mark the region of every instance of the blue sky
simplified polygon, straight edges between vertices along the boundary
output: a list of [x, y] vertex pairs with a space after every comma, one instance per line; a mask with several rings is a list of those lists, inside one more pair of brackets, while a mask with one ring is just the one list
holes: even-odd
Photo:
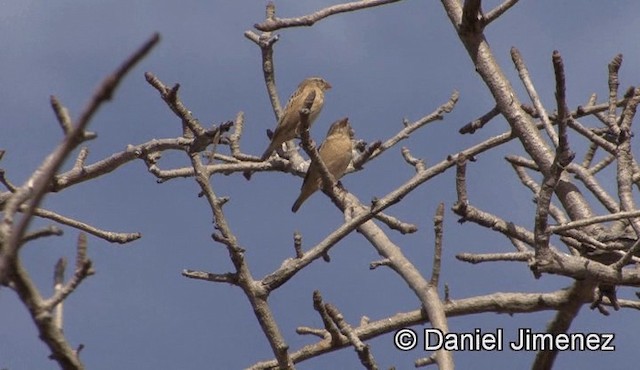
[[[142, 76], [149, 70], [167, 84], [180, 83], [183, 102], [201, 122], [209, 124], [233, 119], [239, 110], [246, 114], [242, 151], [257, 155], [268, 145], [264, 131], [275, 124], [262, 78], [259, 49], [242, 34], [263, 19], [265, 2], [77, 1], [42, 2], [6, 0], [0, 13], [0, 66], [0, 120], [5, 133], [0, 138], [0, 148], [7, 150], [2, 165], [11, 181], [21, 185], [62, 138], [48, 102], [53, 93], [76, 118], [98, 83], [156, 30], [163, 41], [126, 79], [111, 102], [102, 108], [90, 127], [99, 137], [88, 143], [90, 164], [135, 143], [180, 135], [180, 123]], [[85, 344], [81, 357], [88, 369], [241, 369], [272, 356], [245, 296], [235, 287], [185, 279], [179, 274], [184, 268], [223, 273], [232, 269], [225, 249], [211, 240], [212, 217], [193, 179], [179, 179], [158, 185], [141, 162], [133, 162], [106, 176], [47, 197], [45, 207], [107, 230], [142, 233], [144, 238], [123, 247], [89, 237], [89, 254], [97, 271], [65, 302], [65, 332], [72, 345]], [[343, 184], [363, 202], [382, 196], [410, 179], [414, 172], [401, 158], [400, 146], [408, 146], [414, 155], [433, 165], [448, 155], [506, 130], [508, 124], [499, 118], [475, 135], [458, 135], [458, 128], [494, 107], [491, 97], [477, 74], [438, 1], [405, 1], [393, 5], [330, 17], [309, 28], [282, 30], [275, 48], [275, 67], [280, 97], [283, 103], [302, 78], [321, 75], [334, 86], [326, 95], [325, 107], [311, 134], [321, 141], [330, 122], [348, 115], [358, 138], [370, 141], [392, 137], [402, 126], [402, 119], [416, 120], [445, 102], [455, 89], [461, 93], [457, 107], [444, 121], [432, 123], [360, 171], [344, 177]], [[602, 102], [607, 92], [607, 63], [618, 53], [624, 53], [620, 89], [637, 82], [640, 64], [636, 38], [640, 5], [637, 1], [559, 2], [549, 0], [520, 3], [486, 30], [487, 40], [523, 102], [528, 101], [510, 61], [509, 48], [519, 47], [544, 103], [554, 109], [552, 51], [559, 50], [565, 61], [569, 106], [583, 104], [594, 91]], [[387, 212], [419, 227], [419, 232], [405, 237], [389, 230], [388, 235], [419, 268], [429, 277], [433, 246], [432, 218], [439, 201], [446, 205], [442, 282], [449, 285], [453, 299], [495, 292], [546, 292], [571, 285], [570, 279], [547, 276], [535, 281], [525, 263], [472, 265], [455, 261], [455, 254], [465, 252], [512, 251], [509, 241], [471, 224], [459, 225], [450, 209], [455, 199], [453, 170], [421, 186]], [[369, 263], [379, 257], [359, 234], [352, 234], [331, 250], [332, 263], [316, 261], [269, 298], [283, 334], [293, 350], [316, 339], [295, 334], [296, 326], [323, 326], [312, 308], [312, 291], [317, 289], [355, 326], [363, 314], [374, 320], [420, 307], [417, 299], [392, 270], [368, 270]], [[259, 173], [249, 183], [239, 174], [212, 178], [216, 194], [231, 197], [225, 209], [229, 224], [244, 248], [254, 277], [263, 277], [293, 255], [292, 232], [301, 231], [307, 249], [338, 227], [343, 218], [324, 194], [314, 194], [295, 215], [289, 212], [302, 180], [282, 173]], [[470, 202], [506, 219], [529, 227], [533, 225], [532, 195], [520, 185], [503, 156], [524, 153], [515, 141], [481, 157], [468, 170]], [[0, 367], [14, 370], [55, 368], [27, 313], [12, 291], [0, 289]], [[556, 368], [618, 368], [635, 360], [637, 338], [634, 312], [624, 310], [605, 317], [585, 307], [572, 326], [574, 332], [615, 332], [616, 353], [560, 353]], [[61, 255], [73, 260], [77, 231], [65, 227], [65, 236], [32, 242], [21, 251], [26, 265], [45, 296], [50, 294], [53, 265]], [[515, 316], [486, 314], [450, 319], [450, 330], [461, 332], [501, 327], [512, 337], [520, 326], [543, 332], [553, 312]], [[498, 362], [528, 367], [535, 353], [455, 353], [458, 368], [490, 369]], [[391, 334], [369, 342], [381, 368], [409, 368], [422, 352], [401, 353], [393, 348]], [[351, 348], [299, 364], [299, 369], [356, 368], [359, 363]], [[334, 3], [330, 1], [301, 2], [276, 1], [278, 16], [299, 16]], [[160, 165], [165, 169], [189, 165], [184, 153], [166, 153]], [[633, 298], [633, 289], [621, 288], [620, 298]], [[485, 11], [500, 2], [485, 2]]]

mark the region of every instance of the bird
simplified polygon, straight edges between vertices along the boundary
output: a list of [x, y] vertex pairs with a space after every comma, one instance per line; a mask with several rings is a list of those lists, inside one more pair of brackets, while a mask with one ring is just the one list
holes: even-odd
[[[324, 104], [324, 92], [332, 87], [328, 82], [319, 77], [309, 77], [302, 81], [289, 99], [279, 119], [269, 145], [261, 157], [261, 161], [265, 161], [270, 157], [272, 153], [284, 143], [299, 136], [301, 127], [300, 118], [300, 111], [303, 107], [307, 97], [311, 92], [315, 91], [315, 96], [311, 106], [308, 120], [309, 128], [311, 126], [320, 113]], [[244, 171], [244, 177], [249, 181], [253, 171]]]
[[[321, 145], [318, 151], [320, 157], [325, 165], [336, 181], [340, 179], [345, 173], [352, 158], [352, 143], [353, 131], [347, 118], [343, 118], [333, 123], [328, 131], [326, 139]], [[322, 178], [320, 170], [320, 165], [317, 161], [312, 161], [309, 166], [302, 185], [300, 194], [292, 206], [292, 212], [297, 212], [303, 202], [311, 196], [315, 192], [322, 187]]]
[[310, 127], [317, 118], [323, 108], [324, 102], [324, 91], [330, 89], [331, 85], [326, 81], [319, 77], [309, 77], [302, 81], [289, 99], [277, 124], [269, 145], [261, 157], [262, 161], [268, 159], [273, 151], [280, 147], [284, 143], [299, 136], [301, 128], [300, 117], [300, 110], [303, 108], [306, 97], [313, 91], [315, 91], [315, 97], [311, 106], [308, 121]]

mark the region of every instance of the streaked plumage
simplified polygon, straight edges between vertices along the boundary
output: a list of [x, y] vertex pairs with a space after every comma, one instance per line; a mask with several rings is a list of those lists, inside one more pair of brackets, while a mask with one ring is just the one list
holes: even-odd
[[269, 158], [272, 152], [281, 146], [282, 144], [299, 136], [300, 124], [300, 111], [308, 94], [315, 89], [315, 98], [310, 109], [309, 122], [310, 127], [321, 112], [324, 102], [324, 91], [330, 89], [331, 85], [320, 77], [310, 77], [301, 82], [294, 93], [290, 97], [285, 107], [272, 137], [271, 142], [261, 157], [263, 161]]
[[[319, 148], [319, 156], [325, 164], [328, 170], [337, 182], [345, 173], [352, 158], [352, 140], [353, 132], [346, 117], [333, 123], [328, 131], [326, 139]], [[296, 212], [305, 200], [322, 187], [322, 177], [320, 171], [320, 165], [316, 162], [311, 162], [301, 188], [301, 192], [292, 207], [292, 212]]]

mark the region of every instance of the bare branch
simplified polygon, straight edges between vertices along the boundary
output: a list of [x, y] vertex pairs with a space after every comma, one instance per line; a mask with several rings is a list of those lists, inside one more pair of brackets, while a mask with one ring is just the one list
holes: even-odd
[[15, 291], [20, 299], [28, 310], [35, 324], [39, 334], [39, 338], [47, 345], [51, 353], [50, 357], [59, 364], [62, 369], [84, 369], [83, 365], [80, 360], [77, 353], [67, 341], [57, 323], [52, 316], [50, 311], [55, 305], [47, 305], [34, 283], [18, 259], [14, 261], [8, 273], [8, 279], [12, 282], [11, 286]]
[[[238, 112], [234, 121], [234, 129], [233, 133], [229, 137], [229, 145], [231, 153], [234, 158], [243, 159], [247, 158], [243, 158], [240, 152], [240, 139], [242, 135], [244, 127], [244, 112]], [[210, 160], [210, 165], [212, 162]]]
[[[154, 139], [146, 143], [138, 145], [130, 145], [124, 151], [112, 154], [111, 156], [81, 168], [74, 168], [64, 173], [57, 175], [53, 181], [52, 187], [52, 191], [59, 191], [78, 183], [84, 182], [103, 175], [112, 172], [127, 163], [139, 159], [147, 159], [150, 154], [166, 150], [183, 150], [191, 144], [194, 140], [186, 138], [180, 137], [171, 139]], [[183, 177], [193, 176], [193, 168], [180, 172]]]
[[[462, 155], [472, 157], [507, 142], [513, 138], [510, 133], [505, 133], [484, 141], [461, 152], [451, 156], [427, 169], [423, 173], [417, 174], [410, 180], [384, 197], [379, 199], [374, 208], [370, 209], [360, 205], [367, 212], [358, 212], [347, 222], [339, 227], [318, 244], [306, 252], [303, 258], [287, 261], [277, 270], [264, 277], [261, 283], [269, 290], [273, 290], [286, 282], [305, 266], [324, 255], [332, 247], [354, 230], [372, 218], [378, 213], [396, 203], [419, 185], [438, 175], [455, 165], [457, 158]], [[345, 193], [346, 202], [355, 205], [359, 203], [353, 195]]]
[[637, 211], [619, 212], [617, 213], [599, 216], [595, 216], [591, 218], [574, 221], [565, 224], [553, 226], [549, 226], [548, 230], [553, 233], [557, 233], [563, 231], [573, 229], [577, 229], [584, 226], [617, 220], [633, 218], [634, 217], [640, 217], [640, 210], [635, 210]]
[[467, 159], [466, 155], [462, 154], [458, 156], [456, 163], [456, 181], [457, 207], [464, 208], [469, 202], [467, 193], [466, 178], [466, 167]]
[[119, 233], [100, 229], [80, 221], [76, 220], [60, 215], [57, 213], [40, 208], [34, 209], [34, 215], [40, 217], [52, 220], [61, 224], [66, 225], [93, 235], [104, 240], [121, 244], [125, 244], [138, 239], [142, 236], [140, 233]]
[[342, 339], [338, 328], [335, 321], [328, 314], [326, 305], [324, 304], [323, 299], [319, 291], [313, 291], [313, 306], [320, 316], [322, 320], [326, 331], [330, 336], [332, 342], [337, 344]]
[[544, 178], [537, 199], [534, 234], [536, 250], [536, 258], [540, 259], [540, 263], [544, 263], [549, 256], [549, 234], [547, 228], [548, 214], [552, 196], [559, 183], [560, 178], [564, 170], [576, 155], [570, 151], [567, 134], [567, 120], [569, 119], [565, 96], [565, 85], [564, 68], [562, 60], [558, 52], [554, 51], [552, 58], [556, 77], [556, 96], [558, 108], [558, 123], [559, 133], [558, 144], [555, 157], [549, 172], [544, 172]]
[[275, 78], [275, 70], [273, 54], [273, 46], [279, 39], [279, 35], [273, 35], [269, 32], [264, 32], [259, 36], [251, 31], [246, 31], [245, 36], [252, 41], [253, 41], [261, 48], [262, 56], [262, 64], [263, 74], [268, 95], [270, 99], [275, 116], [276, 122], [281, 117], [282, 111], [281, 105], [276, 87]]
[[[336, 14], [374, 7], [397, 2], [401, 0], [361, 0], [348, 3], [331, 6], [315, 12], [309, 15], [295, 18], [267, 18], [267, 20], [253, 26], [260, 31], [267, 32], [274, 31], [279, 29], [291, 27], [310, 26], [323, 19]], [[271, 6], [274, 3], [270, 2]]]
[[[607, 167], [612, 163], [615, 161], [615, 156], [611, 155], [608, 155], [599, 162], [594, 165], [588, 170], [590, 174], [594, 174], [594, 175], [601, 171]], [[597, 147], [597, 144], [592, 146]]]
[[486, 13], [485, 18], [485, 26], [498, 18], [516, 4], [520, 0], [505, 0], [505, 1], [490, 11]]
[[[585, 301], [591, 299], [591, 295], [594, 285], [593, 281], [576, 281], [572, 287], [567, 291], [569, 298], [561, 307], [552, 321], [547, 327], [547, 333], [555, 334], [566, 333], [569, 329], [574, 319]], [[558, 353], [557, 349], [548, 351], [538, 351], [532, 367], [533, 370], [551, 369]]]
[[[288, 346], [279, 328], [267, 301], [269, 291], [259, 284], [255, 283], [244, 255], [244, 249], [240, 247], [235, 236], [232, 232], [222, 209], [223, 205], [227, 202], [228, 198], [219, 198], [215, 193], [209, 180], [210, 175], [197, 152], [188, 152], [195, 175], [194, 179], [199, 186], [203, 195], [209, 204], [215, 221], [215, 227], [219, 234], [214, 233], [212, 237], [217, 241], [226, 245], [237, 275], [237, 283], [242, 289], [249, 301], [262, 330], [271, 347], [274, 354], [278, 361], [278, 366], [283, 369], [293, 369], [293, 363], [288, 353]], [[183, 275], [190, 277], [212, 277], [212, 275], [184, 271]]]
[[[57, 293], [61, 291], [62, 285], [64, 282], [64, 274], [66, 267], [66, 258], [59, 258], [55, 266], [54, 271], [54, 292]], [[61, 301], [58, 304], [54, 306], [54, 318], [55, 326], [61, 330], [63, 329], [63, 305]]]
[[[8, 237], [5, 247], [0, 250], [0, 271], [3, 275], [16, 258], [17, 247], [22, 239], [31, 221], [33, 215], [46, 193], [50, 188], [50, 182], [64, 161], [69, 155], [85, 138], [85, 129], [99, 108], [107, 101], [111, 99], [115, 91], [125, 76], [137, 63], [141, 61], [160, 40], [159, 34], [155, 34], [135, 52], [111, 75], [104, 79], [79, 117], [72, 130], [68, 132], [64, 139], [45, 160], [27, 181], [6, 204], [0, 228], [0, 233]], [[14, 219], [16, 212], [28, 199], [29, 201], [21, 219], [17, 223]], [[0, 275], [0, 281], [4, 281], [4, 277]]]
[[486, 262], [508, 261], [511, 262], [527, 262], [534, 256], [534, 252], [512, 252], [510, 253], [497, 253], [481, 254], [461, 253], [456, 255], [456, 259], [461, 261], [470, 263], [475, 264]]
[[[466, 316], [472, 314], [481, 314], [487, 312], [512, 314], [538, 312], [559, 309], [573, 302], [583, 304], [591, 301], [591, 297], [575, 295], [573, 291], [562, 289], [551, 293], [496, 293], [469, 298], [445, 302], [443, 306], [447, 317]], [[354, 329], [354, 333], [362, 340], [368, 340], [404, 328], [427, 323], [428, 319], [423, 309], [417, 309], [411, 312], [401, 313], [379, 320], [370, 322]], [[292, 360], [296, 363], [321, 355], [325, 353], [347, 347], [352, 344], [345, 338], [341, 337], [339, 344], [324, 340], [303, 347], [296, 351], [291, 353]], [[248, 370], [269, 369], [277, 366], [277, 362], [273, 360], [256, 363]]]
[[378, 220], [382, 222], [390, 228], [390, 229], [398, 231], [402, 234], [410, 234], [415, 232], [418, 230], [417, 225], [404, 222], [392, 216], [380, 212], [374, 216]]
[[435, 245], [434, 257], [432, 269], [432, 275], [430, 281], [430, 285], [434, 287], [438, 286], [440, 274], [441, 266], [442, 254], [443, 232], [444, 210], [444, 203], [440, 203], [436, 211], [436, 215], [434, 217]]
[[448, 101], [440, 106], [432, 113], [425, 116], [414, 122], [407, 125], [395, 135], [380, 145], [376, 151], [368, 157], [361, 156], [353, 160], [353, 164], [354, 168], [360, 168], [365, 163], [378, 156], [383, 152], [392, 147], [397, 143], [409, 137], [412, 132], [431, 122], [443, 119], [445, 113], [450, 113], [455, 106], [459, 98], [459, 93], [455, 90]]
[[512, 46], [511, 51], [511, 56], [514, 63], [525, 88], [526, 88], [528, 94], [533, 103], [538, 115], [541, 119], [544, 128], [556, 148], [558, 145], [558, 138], [556, 133], [554, 130], [535, 88], [529, 74], [529, 72], [518, 49]]
[[52, 236], [59, 236], [63, 235], [63, 230], [58, 227], [54, 225], [52, 225], [44, 228], [29, 232], [25, 236], [21, 242], [21, 246], [22, 245], [26, 244], [31, 241], [40, 238]]
[[495, 105], [491, 110], [480, 117], [468, 123], [459, 130], [459, 134], [473, 134], [477, 130], [481, 128], [486, 124], [496, 117], [500, 114], [499, 109]]
[[152, 86], [159, 92], [162, 99], [176, 116], [181, 119], [183, 130], [183, 137], [188, 138], [200, 137], [205, 134], [205, 130], [201, 125], [193, 116], [189, 110], [184, 105], [178, 96], [178, 92], [180, 88], [180, 84], [176, 84], [171, 89], [161, 82], [160, 79], [150, 72], [145, 72], [145, 80]]
[[192, 270], [186, 269], [182, 271], [182, 276], [188, 278], [197, 280], [201, 280], [213, 282], [226, 283], [234, 285], [238, 285], [238, 275], [233, 273], [218, 274]]
[[325, 308], [327, 313], [338, 327], [341, 333], [346, 336], [355, 349], [364, 368], [372, 370], [377, 370], [378, 368], [368, 346], [363, 343], [354, 331], [352, 327], [345, 321], [343, 316], [336, 307], [330, 304], [325, 304]]
[[609, 70], [608, 78], [609, 86], [609, 95], [608, 114], [606, 122], [611, 133], [616, 137], [620, 135], [620, 130], [617, 124], [616, 109], [617, 94], [619, 86], [618, 76], [618, 72], [621, 66], [622, 60], [622, 54], [618, 54], [609, 64], [608, 68]]
[[72, 131], [73, 127], [72, 122], [68, 109], [62, 105], [56, 97], [52, 95], [50, 98], [50, 102], [55, 114], [65, 135]]
[[[46, 311], [50, 311], [57, 307], [61, 310], [62, 302], [89, 276], [96, 274], [91, 261], [87, 256], [87, 243], [86, 234], [79, 233], [76, 249], [76, 262], [74, 274], [70, 280], [65, 284], [57, 289], [52, 297], [42, 303], [43, 309]], [[64, 267], [61, 267], [61, 271], [56, 271], [62, 279], [62, 274], [64, 271]], [[60, 325], [56, 326], [62, 331], [61, 320], [60, 321]], [[60, 280], [60, 284], [62, 284], [62, 280]]]

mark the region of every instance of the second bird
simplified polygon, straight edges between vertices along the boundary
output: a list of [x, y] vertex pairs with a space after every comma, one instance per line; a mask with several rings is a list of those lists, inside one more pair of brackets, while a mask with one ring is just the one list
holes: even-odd
[[268, 147], [261, 157], [263, 161], [269, 158], [272, 152], [278, 148], [284, 143], [299, 136], [300, 127], [300, 111], [303, 107], [306, 97], [313, 91], [315, 91], [315, 97], [310, 109], [309, 120], [309, 127], [318, 116], [323, 106], [324, 100], [324, 91], [330, 89], [331, 85], [323, 79], [318, 77], [311, 77], [302, 81], [296, 90], [289, 99], [279, 120]]
[[[321, 145], [318, 151], [320, 157], [325, 165], [336, 181], [340, 179], [345, 173], [352, 158], [352, 143], [353, 131], [349, 123], [348, 118], [344, 118], [333, 123], [328, 131], [326, 139]], [[296, 212], [300, 207], [304, 201], [316, 191], [322, 187], [322, 176], [320, 172], [320, 164], [317, 162], [311, 162], [308, 169], [302, 186], [300, 195], [296, 200], [292, 208], [292, 212]]]

